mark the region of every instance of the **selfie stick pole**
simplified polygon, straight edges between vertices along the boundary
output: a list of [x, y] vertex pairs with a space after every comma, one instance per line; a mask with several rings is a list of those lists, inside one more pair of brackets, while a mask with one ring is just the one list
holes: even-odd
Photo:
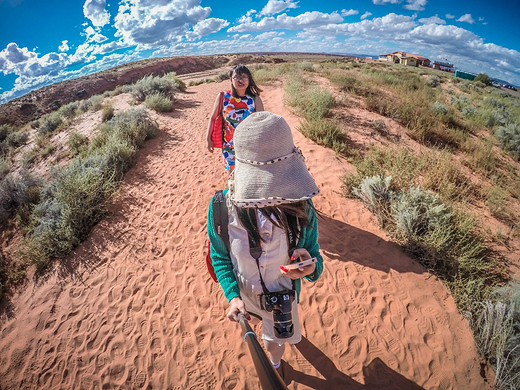
[[259, 378], [261, 386], [263, 390], [287, 390], [287, 387], [281, 378], [257, 340], [257, 336], [250, 326], [247, 320], [243, 314], [239, 314], [239, 323], [242, 329], [242, 334], [247, 344]]

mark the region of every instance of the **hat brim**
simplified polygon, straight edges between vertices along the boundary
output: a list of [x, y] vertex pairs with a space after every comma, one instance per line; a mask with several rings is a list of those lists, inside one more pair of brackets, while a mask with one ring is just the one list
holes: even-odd
[[256, 165], [236, 160], [232, 179], [231, 200], [237, 207], [252, 208], [257, 208], [273, 206], [289, 203], [293, 203], [309, 199], [318, 194], [319, 190], [314, 180], [308, 171], [302, 156], [295, 153], [294, 157], [278, 162], [274, 164]]

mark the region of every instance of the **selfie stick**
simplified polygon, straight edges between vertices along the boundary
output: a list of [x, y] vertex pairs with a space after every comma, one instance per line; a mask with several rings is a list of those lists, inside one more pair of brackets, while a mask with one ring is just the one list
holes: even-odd
[[239, 319], [239, 323], [242, 329], [242, 334], [247, 344], [259, 378], [261, 386], [263, 390], [287, 390], [287, 387], [267, 356], [257, 339], [255, 332], [253, 331], [244, 315], [241, 313], [238, 315]]

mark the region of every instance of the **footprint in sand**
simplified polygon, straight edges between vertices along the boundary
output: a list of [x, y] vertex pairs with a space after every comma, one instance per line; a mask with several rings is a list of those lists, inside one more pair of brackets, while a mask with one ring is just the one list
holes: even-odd
[[147, 379], [147, 377], [146, 373], [142, 372], [138, 372], [140, 373], [137, 373], [134, 379], [134, 383], [138, 388], [142, 388], [145, 384]]
[[191, 357], [195, 352], [195, 346], [193, 342], [193, 337], [191, 333], [187, 332], [182, 334], [182, 351], [183, 355], [187, 358]]

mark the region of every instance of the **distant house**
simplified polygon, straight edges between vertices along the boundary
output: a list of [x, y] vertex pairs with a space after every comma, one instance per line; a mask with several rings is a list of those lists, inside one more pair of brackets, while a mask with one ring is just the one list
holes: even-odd
[[430, 67], [430, 61], [428, 58], [415, 54], [398, 51], [395, 52], [386, 54], [379, 55], [379, 60], [387, 62], [398, 63], [405, 65], [412, 66], [423, 66]]
[[455, 66], [452, 64], [447, 62], [435, 61], [433, 64], [433, 68], [439, 70], [455, 73]]

